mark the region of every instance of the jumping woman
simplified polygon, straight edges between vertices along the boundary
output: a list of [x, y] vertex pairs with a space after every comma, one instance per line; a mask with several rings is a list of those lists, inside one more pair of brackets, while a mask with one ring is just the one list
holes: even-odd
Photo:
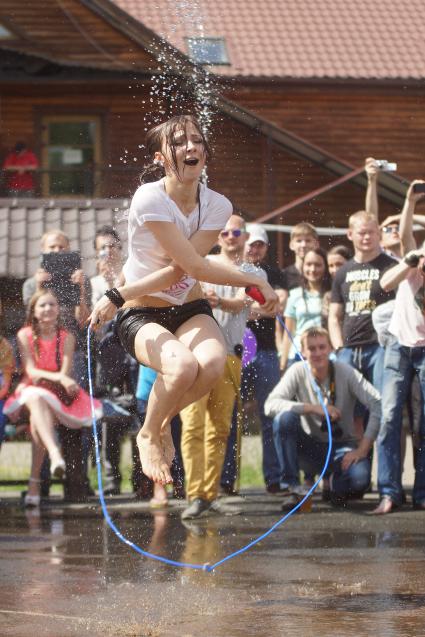
[[121, 341], [126, 350], [142, 364], [155, 369], [158, 374], [149, 398], [145, 422], [136, 439], [144, 474], [160, 484], [172, 483], [170, 468], [174, 453], [169, 421], [182, 409], [207, 393], [223, 372], [226, 355], [224, 341], [209, 304], [204, 298], [199, 281], [236, 286], [257, 286], [265, 298], [264, 308], [270, 311], [276, 306], [277, 296], [267, 282], [254, 275], [238, 271], [204, 258], [215, 244], [232, 211], [232, 206], [228, 199], [200, 183], [200, 177], [210, 153], [207, 142], [197, 120], [191, 115], [180, 115], [151, 129], [146, 136], [147, 151], [154, 161], [142, 174], [143, 185], [138, 188], [131, 203], [128, 224], [128, 258], [123, 270], [125, 286], [109, 290], [93, 309], [89, 325], [94, 329], [114, 316], [118, 307], [117, 324]]

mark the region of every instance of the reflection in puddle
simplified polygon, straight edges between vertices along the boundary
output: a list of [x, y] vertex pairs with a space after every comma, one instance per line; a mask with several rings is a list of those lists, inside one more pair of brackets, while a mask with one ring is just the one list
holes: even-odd
[[[387, 594], [371, 593], [361, 594], [353, 591], [349, 594], [335, 594], [335, 595], [311, 599], [300, 596], [286, 599], [285, 603], [308, 608], [313, 607], [317, 609], [340, 611], [368, 613], [374, 613], [385, 611], [403, 611], [416, 610], [425, 607], [425, 595], [421, 594], [405, 594], [401, 593]], [[281, 605], [282, 601], [280, 598], [255, 602], [257, 606], [266, 607]]]
[[[43, 635], [80, 635], [149, 636], [203, 635], [217, 637], [322, 636], [332, 634], [357, 637], [374, 633], [379, 637], [419, 637], [425, 624], [425, 606], [422, 534], [411, 531], [421, 527], [406, 516], [392, 517], [390, 530], [387, 522], [361, 518], [349, 512], [343, 515], [323, 514], [300, 516], [273, 534], [253, 551], [228, 563], [213, 574], [174, 568], [140, 557], [119, 541], [96, 510], [48, 509], [31, 513], [5, 506], [0, 512], [0, 600], [0, 634], [33, 637], [35, 631]], [[113, 513], [114, 521], [123, 534], [146, 550], [176, 560], [197, 563], [212, 562], [242, 546], [261, 533], [274, 518], [268, 513], [182, 523], [177, 511], [125, 510]]]

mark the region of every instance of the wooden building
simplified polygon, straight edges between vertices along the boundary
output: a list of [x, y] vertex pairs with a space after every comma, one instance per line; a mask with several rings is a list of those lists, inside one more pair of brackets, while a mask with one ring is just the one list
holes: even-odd
[[[192, 5], [199, 15], [184, 15], [188, 4], [173, 0], [40, 0], [37, 4], [0, 0], [0, 160], [21, 139], [34, 149], [40, 160], [36, 200], [21, 202], [0, 198], [0, 275], [22, 279], [33, 271], [42, 231], [60, 222], [70, 233], [73, 244], [89, 258], [91, 233], [102, 217], [115, 220], [136, 187], [144, 161], [144, 135], [148, 127], [174, 113], [194, 110], [210, 118], [214, 159], [208, 169], [209, 185], [227, 195], [250, 221], [267, 216], [273, 222], [289, 225], [305, 219], [319, 226], [345, 226], [348, 214], [364, 205], [365, 179], [360, 170], [367, 155], [399, 162], [398, 175], [381, 175], [381, 215], [400, 209], [407, 180], [423, 175], [425, 134], [424, 46], [420, 29], [425, 7], [415, 0], [416, 20], [394, 23], [390, 0], [380, 2], [379, 11], [361, 0], [338, 0], [339, 13], [323, 0], [291, 0], [238, 3], [234, 0], [198, 1]], [[281, 239], [277, 244], [280, 263], [286, 245]], [[81, 209], [89, 231], [80, 231]], [[367, 34], [361, 32], [368, 19]]]

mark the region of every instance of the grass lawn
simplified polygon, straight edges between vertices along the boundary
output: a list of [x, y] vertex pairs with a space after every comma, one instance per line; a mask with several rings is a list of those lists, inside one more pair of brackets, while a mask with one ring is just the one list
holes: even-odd
[[[31, 447], [29, 442], [8, 442], [2, 446], [0, 453], [0, 480], [26, 480], [29, 476], [31, 456]], [[261, 443], [258, 435], [242, 437], [242, 456], [240, 478], [240, 488], [255, 487], [260, 487], [264, 485], [261, 467]], [[128, 439], [123, 443], [121, 469], [123, 478], [122, 487], [123, 492], [132, 492], [131, 482], [130, 443]], [[97, 476], [96, 467], [91, 467], [89, 475], [91, 484], [96, 490], [97, 486]], [[15, 491], [24, 490], [25, 486], [14, 486], [0, 486], [0, 491]], [[62, 489], [61, 485], [52, 485], [52, 493], [61, 493]]]

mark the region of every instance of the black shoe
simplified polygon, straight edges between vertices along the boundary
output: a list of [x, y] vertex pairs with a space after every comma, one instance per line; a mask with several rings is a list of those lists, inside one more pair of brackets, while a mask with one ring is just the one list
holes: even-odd
[[279, 483], [275, 483], [273, 484], [267, 485], [266, 488], [267, 493], [268, 493], [272, 495], [283, 495], [288, 494], [290, 493], [289, 488], [286, 487], [282, 488]]
[[207, 501], [201, 498], [195, 498], [189, 505], [182, 513], [181, 517], [183, 520], [190, 519], [198, 518], [206, 511], [210, 508], [210, 502]]
[[330, 501], [331, 505], [335, 507], [344, 508], [347, 506], [347, 502], [348, 498], [347, 495], [337, 495], [336, 493], [332, 492], [330, 494]]
[[242, 513], [242, 509], [239, 508], [232, 505], [226, 504], [220, 500], [216, 499], [210, 503], [208, 511], [209, 512], [219, 515], [231, 516], [232, 515], [238, 515]]
[[104, 495], [108, 497], [111, 496], [116, 496], [120, 495], [120, 488], [111, 486], [104, 489]]

